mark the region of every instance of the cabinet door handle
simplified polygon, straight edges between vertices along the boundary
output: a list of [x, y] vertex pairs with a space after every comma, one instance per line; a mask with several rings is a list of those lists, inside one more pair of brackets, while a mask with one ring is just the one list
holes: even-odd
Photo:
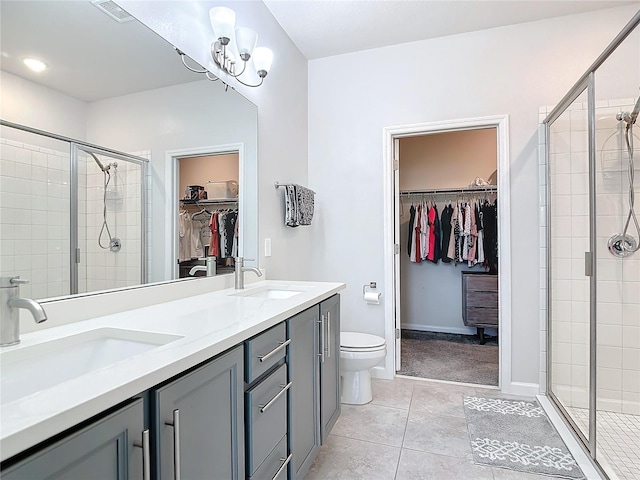
[[142, 433], [142, 442], [134, 442], [133, 444], [135, 447], [142, 448], [143, 460], [143, 480], [151, 480], [150, 465], [150, 433], [149, 429], [145, 429]]
[[260, 413], [263, 413], [271, 407], [287, 390], [289, 390], [292, 385], [292, 381], [285, 385], [280, 385], [281, 389], [270, 401], [263, 405], [257, 405], [260, 409]]
[[316, 354], [321, 357], [321, 363], [325, 363], [325, 316], [321, 314], [321, 319], [317, 321], [320, 325], [320, 336], [319, 343], [320, 343], [319, 347], [320, 353]]
[[173, 422], [165, 422], [166, 425], [173, 427], [174, 435], [174, 480], [180, 480], [181, 476], [180, 474], [181, 468], [180, 460], [181, 456], [180, 449], [180, 413], [178, 408], [173, 411]]
[[274, 476], [272, 480], [275, 480], [286, 467], [290, 462], [292, 458], [292, 454], [288, 454], [290, 455], [286, 459], [284, 458], [280, 458], [280, 459], [283, 463]]
[[332, 341], [331, 336], [331, 319], [330, 312], [327, 312], [327, 340], [326, 338], [327, 356], [329, 358], [331, 358], [331, 345]]
[[289, 339], [284, 342], [279, 342], [278, 346], [270, 352], [264, 355], [259, 355], [258, 358], [260, 362], [264, 362], [291, 343], [291, 339]]

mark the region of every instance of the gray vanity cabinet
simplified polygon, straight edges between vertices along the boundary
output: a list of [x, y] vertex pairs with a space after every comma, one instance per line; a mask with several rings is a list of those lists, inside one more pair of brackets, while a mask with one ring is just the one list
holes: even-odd
[[245, 480], [244, 455], [243, 349], [241, 345], [218, 357], [214, 360], [155, 390], [153, 394], [157, 437], [154, 439], [157, 453], [155, 462], [159, 469], [159, 480], [166, 480], [180, 478], [184, 480]]
[[320, 446], [326, 439], [338, 418], [341, 410], [340, 393], [340, 311], [339, 304], [340, 298], [338, 294], [302, 312], [288, 320], [289, 337], [291, 341], [289, 348], [289, 372], [292, 383], [290, 398], [290, 442], [292, 455], [290, 477], [294, 480], [302, 480], [312, 464]]
[[325, 351], [321, 350], [320, 377], [320, 432], [322, 445], [326, 439], [340, 415], [341, 409], [340, 374], [340, 298], [337, 294], [320, 303], [320, 329], [321, 347]]
[[289, 418], [291, 451], [293, 455], [291, 462], [291, 479], [303, 479], [312, 464], [320, 445], [319, 395], [320, 391], [319, 379], [320, 365], [319, 355], [320, 321], [320, 311], [317, 305], [300, 313], [288, 320], [289, 337], [291, 341], [289, 348], [289, 377], [291, 381]]
[[[37, 479], [64, 480], [126, 480], [143, 479], [144, 455], [149, 455], [149, 449], [143, 452], [143, 435], [147, 438], [147, 448], [149, 432], [144, 430], [144, 420], [143, 399], [137, 399], [130, 404], [69, 435], [25, 459], [12, 467], [2, 471], [2, 480], [32, 480]], [[149, 468], [149, 460], [145, 463]]]

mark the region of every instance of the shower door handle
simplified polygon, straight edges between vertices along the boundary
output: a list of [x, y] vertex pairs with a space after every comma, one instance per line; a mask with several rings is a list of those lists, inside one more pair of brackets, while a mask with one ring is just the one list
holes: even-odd
[[593, 275], [593, 257], [591, 252], [585, 252], [585, 276], [590, 277]]

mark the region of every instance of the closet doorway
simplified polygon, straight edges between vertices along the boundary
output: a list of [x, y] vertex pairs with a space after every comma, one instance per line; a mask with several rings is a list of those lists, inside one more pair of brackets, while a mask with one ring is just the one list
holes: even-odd
[[500, 217], [507, 211], [502, 204], [503, 197], [504, 171], [499, 175], [506, 151], [501, 141], [500, 123], [506, 130], [506, 118], [501, 117], [453, 128], [438, 124], [390, 135], [393, 146], [393, 172], [389, 200], [393, 207], [394, 252], [392, 257], [394, 294], [391, 310], [395, 336], [395, 369], [397, 375], [449, 382], [500, 387], [503, 374], [504, 351], [510, 352], [510, 345], [501, 345], [511, 327], [505, 320], [505, 307], [510, 311], [508, 299], [503, 306], [504, 279], [500, 275], [504, 270], [502, 254], [508, 250], [499, 242], [505, 235]]
[[212, 263], [207, 261], [207, 257], [215, 257], [214, 275], [233, 273], [235, 257], [243, 255], [243, 232], [242, 213], [243, 193], [241, 189], [243, 173], [243, 147], [239, 144], [167, 152], [167, 184], [173, 186], [167, 197], [167, 212], [170, 217], [170, 239], [167, 255], [171, 260], [171, 279], [210, 275], [211, 269], [205, 268]]

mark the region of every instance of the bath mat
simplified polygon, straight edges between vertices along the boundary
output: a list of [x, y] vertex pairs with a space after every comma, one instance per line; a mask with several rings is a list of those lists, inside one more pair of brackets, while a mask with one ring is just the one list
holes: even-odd
[[584, 475], [537, 401], [520, 401], [464, 396], [464, 408], [467, 421], [474, 463], [509, 469], [527, 473], [574, 479], [585, 479]]

